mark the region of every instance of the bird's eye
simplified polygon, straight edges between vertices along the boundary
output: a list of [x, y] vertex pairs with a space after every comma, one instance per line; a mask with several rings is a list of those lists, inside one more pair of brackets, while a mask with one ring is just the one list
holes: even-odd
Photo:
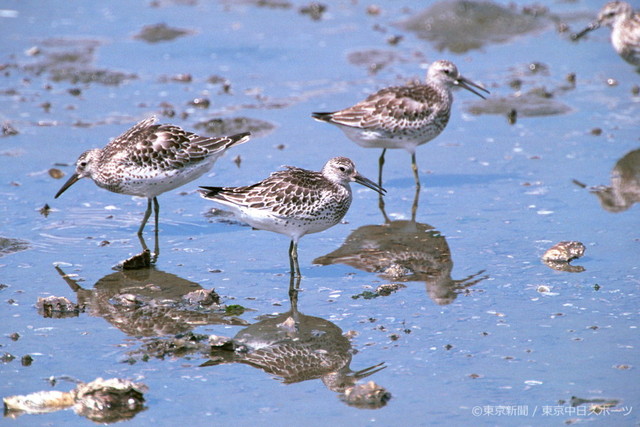
[[87, 166], [87, 162], [85, 161], [82, 162], [81, 163], [80, 161], [79, 166], [83, 168]]
[[346, 170], [347, 169], [343, 166], [340, 166], [339, 169], [340, 171], [345, 172]]

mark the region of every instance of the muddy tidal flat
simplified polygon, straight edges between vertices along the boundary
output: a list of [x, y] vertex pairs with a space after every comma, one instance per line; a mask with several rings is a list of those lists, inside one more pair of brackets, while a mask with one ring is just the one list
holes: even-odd
[[[604, 1], [439, 1], [435, 2], [161, 0], [80, 2], [6, 2], [0, 6], [0, 391], [4, 404], [3, 424], [10, 426], [141, 425], [325, 426], [536, 425], [638, 425], [640, 421], [640, 333], [640, 72], [616, 54], [605, 26], [576, 41], [570, 37], [594, 21]], [[359, 147], [334, 126], [312, 120], [311, 113], [347, 108], [380, 89], [423, 80], [430, 62], [450, 59], [465, 77], [491, 91], [484, 100], [464, 90], [455, 90], [450, 120], [441, 135], [416, 150], [421, 188], [416, 188], [408, 152], [387, 149], [384, 167], [384, 204], [375, 192], [353, 183], [353, 204], [342, 221], [326, 231], [305, 236], [299, 243], [300, 280], [289, 276], [288, 237], [250, 228], [222, 206], [199, 197], [197, 187], [252, 185], [287, 164], [317, 171], [333, 156], [349, 157], [362, 175], [377, 180], [380, 149]], [[56, 193], [75, 171], [76, 158], [87, 149], [102, 146], [151, 115], [204, 136], [252, 132], [251, 140], [230, 150], [199, 179], [160, 195], [160, 223], [156, 242], [152, 219], [140, 239], [136, 234], [148, 201], [143, 198], [112, 193], [83, 178], [55, 200]]]

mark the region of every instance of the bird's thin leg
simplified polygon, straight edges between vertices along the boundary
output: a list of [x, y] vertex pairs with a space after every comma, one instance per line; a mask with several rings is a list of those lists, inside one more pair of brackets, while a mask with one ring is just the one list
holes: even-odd
[[386, 148], [384, 148], [379, 159], [379, 167], [378, 184], [381, 188], [382, 186], [382, 175], [383, 167], [385, 162], [385, 158]]
[[142, 222], [139, 229], [137, 233], [138, 235], [142, 235], [143, 231], [144, 228], [151, 214], [152, 208], [152, 200], [153, 199], [149, 198], [147, 208], [144, 215]]
[[156, 236], [157, 236], [159, 229], [159, 203], [156, 196], [153, 199], [154, 204], [155, 216], [155, 230]]
[[297, 244], [292, 239], [290, 246], [289, 253], [290, 261], [291, 275], [297, 278], [301, 277], [301, 275], [298, 260], [297, 248]]
[[416, 160], [416, 155], [414, 151], [411, 156], [413, 175], [414, 173], [414, 178], [416, 183], [416, 187], [419, 191], [421, 184], [420, 186], [420, 182], [418, 170], [418, 166]]
[[[386, 148], [384, 149], [383, 149], [382, 153], [379, 159], [379, 168], [378, 183], [382, 188], [382, 173], [384, 162], [384, 157], [386, 152]], [[382, 194], [379, 194], [379, 208], [382, 212], [386, 222], [388, 222], [388, 219], [385, 210], [385, 204], [384, 199]]]

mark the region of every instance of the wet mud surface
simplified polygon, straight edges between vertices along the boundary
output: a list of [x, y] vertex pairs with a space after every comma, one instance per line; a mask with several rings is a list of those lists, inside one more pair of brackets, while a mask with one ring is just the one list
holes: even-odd
[[437, 2], [424, 10], [416, 13], [397, 24], [401, 28], [414, 33], [419, 37], [428, 40], [439, 51], [447, 50], [456, 53], [464, 53], [470, 50], [479, 49], [486, 45], [496, 43], [505, 43], [517, 37], [540, 31], [551, 24], [547, 9], [539, 6], [528, 6], [520, 9], [513, 4], [505, 6], [489, 1], [454, 0]]
[[[148, 2], [17, 3], [0, 7], [0, 297], [0, 373], [6, 425], [76, 425], [87, 421], [139, 425], [548, 425], [570, 424], [633, 425], [640, 420], [637, 364], [640, 276], [640, 152], [639, 148], [640, 74], [615, 53], [604, 28], [575, 43], [570, 36], [593, 20], [602, 4], [597, 1], [519, 3], [456, 1], [417, 4], [338, 2], [160, 0]], [[421, 80], [429, 63], [442, 58], [455, 62], [462, 74], [492, 91], [485, 101], [455, 90], [451, 118], [443, 134], [416, 151], [422, 186], [416, 194], [408, 153], [399, 149], [386, 152], [384, 204], [373, 191], [353, 186], [353, 204], [341, 224], [299, 242], [301, 281], [290, 280], [286, 237], [252, 229], [196, 194], [198, 186], [238, 186], [257, 182], [287, 164], [317, 171], [330, 157], [349, 156], [364, 176], [377, 177], [380, 150], [360, 148], [331, 126], [313, 121], [310, 112], [345, 108], [381, 88]], [[58, 200], [53, 198], [83, 150], [101, 146], [150, 114], [205, 136], [252, 131], [253, 139], [219, 159], [211, 171], [192, 183], [162, 195], [158, 239], [149, 225], [141, 240], [135, 235], [147, 200], [108, 192], [83, 179]]]

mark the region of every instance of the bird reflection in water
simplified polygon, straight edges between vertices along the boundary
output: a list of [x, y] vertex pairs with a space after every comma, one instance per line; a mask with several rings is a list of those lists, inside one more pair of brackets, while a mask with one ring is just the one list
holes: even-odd
[[390, 220], [385, 211], [383, 199], [379, 201], [379, 206], [385, 220], [385, 224], [362, 226], [351, 233], [340, 248], [313, 261], [315, 264], [326, 265], [342, 263], [361, 270], [378, 274], [386, 280], [403, 282], [414, 281], [425, 281], [427, 294], [437, 305], [446, 305], [452, 303], [460, 293], [467, 292], [470, 287], [487, 278], [489, 276], [481, 276], [485, 270], [480, 271], [463, 279], [455, 280], [451, 278], [453, 263], [450, 250], [445, 237], [430, 225], [417, 222], [416, 217], [419, 198], [419, 188], [416, 188], [412, 209], [411, 220]]
[[128, 335], [136, 337], [152, 337], [181, 334], [187, 332], [200, 325], [216, 324], [245, 325], [246, 321], [233, 317], [227, 316], [224, 307], [220, 305], [220, 299], [214, 290], [203, 289], [199, 284], [186, 280], [175, 275], [152, 268], [118, 271], [105, 276], [96, 283], [92, 289], [85, 289], [70, 275], [65, 274], [60, 267], [56, 266], [56, 270], [77, 295], [78, 305], [91, 315], [102, 318]]
[[602, 208], [610, 212], [617, 213], [625, 211], [632, 207], [634, 204], [640, 202], [640, 149], [636, 149], [628, 153], [619, 160], [614, 167], [611, 173], [611, 185], [594, 187], [590, 191], [598, 196], [601, 204]]
[[240, 363], [255, 367], [279, 378], [287, 384], [320, 378], [326, 387], [340, 395], [341, 400], [352, 406], [367, 408], [377, 408], [385, 406], [391, 395], [383, 388], [371, 381], [363, 384], [358, 381], [376, 373], [385, 368], [384, 362], [355, 372], [349, 367], [354, 353], [350, 341], [336, 324], [319, 317], [307, 316], [298, 311], [298, 291], [300, 279], [291, 277], [289, 294], [291, 306], [290, 311], [266, 318], [239, 331], [233, 339], [224, 340], [211, 348], [210, 360], [201, 366], [211, 366], [229, 363]]

